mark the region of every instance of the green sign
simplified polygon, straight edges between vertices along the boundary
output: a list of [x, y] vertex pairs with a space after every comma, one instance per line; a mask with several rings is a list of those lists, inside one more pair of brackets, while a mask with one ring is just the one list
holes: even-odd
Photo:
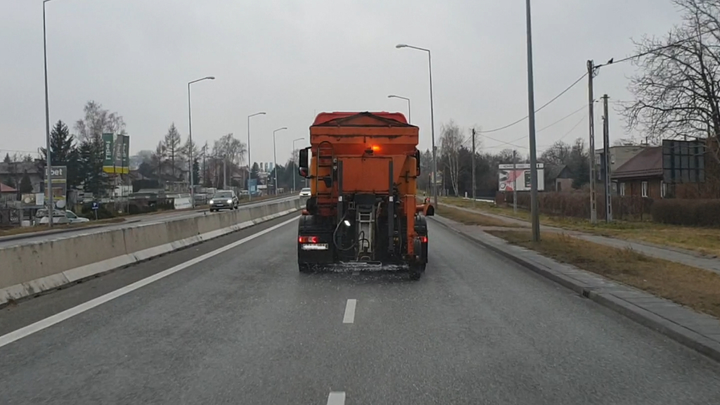
[[129, 136], [125, 135], [117, 135], [110, 133], [103, 133], [103, 140], [104, 158], [103, 171], [112, 174], [129, 174]]

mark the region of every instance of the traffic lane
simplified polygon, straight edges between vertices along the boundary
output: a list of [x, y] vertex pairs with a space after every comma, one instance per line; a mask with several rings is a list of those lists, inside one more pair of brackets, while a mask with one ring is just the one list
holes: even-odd
[[[125, 228], [135, 226], [140, 223], [145, 224], [162, 223], [170, 220], [174, 220], [190, 218], [207, 215], [211, 215], [208, 209], [201, 210], [183, 211], [177, 212], [174, 211], [130, 217], [124, 223], [111, 224], [89, 228], [78, 228], [70, 231], [26, 237], [19, 239], [10, 238], [6, 240], [0, 239], [0, 248], [3, 248], [40, 242], [47, 242], [66, 238], [83, 234], [90, 234]], [[275, 199], [268, 199], [255, 202], [242, 203], [241, 207], [246, 208], [268, 204], [289, 201], [298, 198], [297, 196], [292, 196], [288, 197], [282, 197]], [[228, 211], [221, 211], [212, 215], [220, 215]]]
[[[420, 282], [409, 282], [403, 274], [335, 273], [299, 275], [295, 263], [295, 226], [291, 224], [90, 311], [0, 349], [0, 392], [9, 393], [10, 403], [42, 402], [65, 403], [131, 402], [190, 403], [324, 403], [330, 391], [345, 391], [350, 403], [704, 403], [717, 397], [718, 365], [697, 354], [506, 261], [431, 222], [431, 264]], [[352, 323], [343, 323], [348, 299], [357, 299]]]
[[393, 403], [400, 404], [603, 404], [720, 404], [720, 365], [691, 350], [512, 263], [430, 221], [430, 262], [424, 276], [416, 283], [406, 282], [399, 276], [369, 274], [360, 276], [325, 274], [320, 278], [349, 297], [357, 300], [354, 323], [341, 328], [335, 339], [344, 342], [328, 377], [331, 386], [347, 393], [347, 404]]
[[185, 262], [229, 244], [252, 235], [281, 223], [298, 215], [293, 213], [215, 239], [164, 255], [124, 268], [115, 270], [86, 281], [51, 291], [37, 297], [21, 300], [13, 304], [0, 309], [0, 336], [71, 308], [155, 274], [163, 270]]
[[343, 316], [347, 298], [328, 282], [299, 274], [296, 262], [297, 221], [275, 231], [46, 329], [0, 348], [0, 387], [5, 403], [68, 403], [77, 404], [129, 402], [134, 403], [324, 403], [331, 388], [328, 384], [329, 376], [338, 371], [337, 362], [345, 350], [344, 342], [335, 338]]

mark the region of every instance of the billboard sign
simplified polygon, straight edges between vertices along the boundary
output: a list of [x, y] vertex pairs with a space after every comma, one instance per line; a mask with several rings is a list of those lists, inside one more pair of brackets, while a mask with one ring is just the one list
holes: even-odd
[[[67, 166], [51, 166], [51, 185], [53, 200], [58, 207], [64, 207], [67, 193]], [[48, 193], [46, 188], [44, 196], [47, 200], [48, 197]], [[45, 175], [47, 179], [47, 169]]]
[[110, 174], [129, 174], [129, 136], [125, 135], [118, 135], [110, 133], [104, 133], [102, 136], [103, 142], [104, 158], [103, 171]]
[[679, 183], [697, 183], [705, 181], [705, 144], [704, 140], [685, 141], [673, 140], [662, 140], [662, 153], [663, 181], [668, 184]]
[[[515, 191], [522, 192], [531, 190], [531, 168], [530, 164], [524, 163], [519, 163], [515, 165], [511, 164], [500, 164], [498, 169], [499, 183], [499, 191]], [[538, 191], [544, 191], [544, 167], [542, 163], [537, 163], [538, 183]]]

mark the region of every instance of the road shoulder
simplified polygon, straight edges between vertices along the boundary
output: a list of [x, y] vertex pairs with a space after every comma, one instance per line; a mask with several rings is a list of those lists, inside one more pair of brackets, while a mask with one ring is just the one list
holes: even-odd
[[486, 248], [507, 258], [534, 272], [560, 284], [597, 303], [613, 310], [641, 324], [665, 335], [680, 343], [720, 362], [720, 322], [711, 316], [698, 313], [675, 303], [634, 288], [608, 280], [598, 275], [550, 259], [530, 250], [512, 245], [504, 240], [486, 233], [476, 226], [464, 225], [440, 216], [434, 216], [433, 220]]

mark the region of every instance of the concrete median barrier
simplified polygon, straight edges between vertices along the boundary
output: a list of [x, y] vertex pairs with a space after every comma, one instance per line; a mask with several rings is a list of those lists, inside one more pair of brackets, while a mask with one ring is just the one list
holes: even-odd
[[84, 234], [75, 234], [66, 238], [32, 243], [4, 248], [0, 248], [0, 307], [8, 302], [37, 294], [158, 256], [252, 226], [300, 210], [299, 199], [279, 202], [270, 202], [266, 204], [190, 218], [178, 219], [160, 223], [140, 224], [124, 228]]

